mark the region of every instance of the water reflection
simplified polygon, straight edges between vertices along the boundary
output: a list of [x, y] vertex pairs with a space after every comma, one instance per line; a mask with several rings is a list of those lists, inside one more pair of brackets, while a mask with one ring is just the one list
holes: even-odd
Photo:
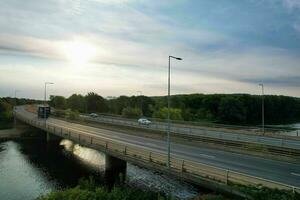
[[[0, 199], [11, 200], [29, 200], [34, 199], [42, 194], [45, 194], [51, 191], [76, 186], [80, 177], [94, 176], [97, 183], [102, 185], [106, 183], [104, 179], [105, 154], [95, 150], [83, 147], [68, 140], [63, 140], [58, 144], [48, 144], [43, 140], [21, 140], [19, 141], [12, 141], [0, 142]], [[182, 199], [194, 196], [199, 192], [190, 185], [155, 172], [144, 169], [131, 164], [127, 164], [127, 183], [133, 187], [138, 187], [146, 190], [159, 191], [166, 193], [171, 193], [178, 198]]]
[[60, 143], [60, 145], [64, 147], [65, 150], [71, 153], [76, 157], [84, 164], [95, 169], [95, 170], [104, 171], [105, 167], [105, 154], [100, 152], [93, 149], [88, 148], [78, 145], [80, 144], [75, 144], [71, 141], [66, 139], [63, 139]]
[[[149, 189], [153, 191], [159, 191], [167, 194], [171, 194], [180, 199], [187, 199], [196, 196], [199, 192], [191, 185], [177, 180], [169, 177], [160, 173], [149, 170], [127, 163], [126, 175], [127, 183], [131, 186], [145, 189]], [[100, 171], [105, 169], [105, 154], [101, 152], [91, 149], [83, 147], [77, 144], [74, 144], [72, 141], [64, 139], [66, 140], [62, 140], [60, 144], [64, 146], [66, 150], [71, 152], [82, 161], [86, 164], [90, 166], [98, 167]]]

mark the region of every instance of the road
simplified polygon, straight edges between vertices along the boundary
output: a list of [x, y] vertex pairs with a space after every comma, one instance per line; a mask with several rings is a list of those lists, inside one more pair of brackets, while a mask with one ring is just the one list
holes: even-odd
[[[199, 146], [193, 146], [175, 143], [171, 143], [171, 156], [175, 155], [182, 158], [218, 167], [246, 174], [271, 180], [295, 186], [300, 188], [300, 164], [295, 164], [252, 156], [222, 151]], [[50, 117], [47, 121], [48, 124], [58, 125], [67, 127], [78, 130], [84, 131], [90, 134], [98, 135], [105, 138], [116, 140], [119, 142], [126, 144], [134, 145], [142, 149], [148, 149], [159, 152], [164, 153], [166, 152], [166, 142], [160, 140], [147, 138], [140, 136], [135, 136], [122, 133], [122, 130], [118, 131], [113, 131], [87, 126], [56, 119]], [[17, 111], [29, 118], [36, 119], [36, 115], [25, 110], [24, 107], [18, 107]]]
[[[214, 138], [234, 141], [245, 142], [260, 144], [269, 145], [277, 147], [284, 147], [293, 149], [300, 150], [300, 139], [284, 138], [285, 139], [267, 136], [236, 133], [234, 131], [230, 132], [230, 130], [226, 130], [226, 132], [219, 130], [221, 131], [214, 130], [210, 130], [202, 128], [197, 128], [196, 126], [192, 126], [176, 124], [172, 124], [171, 129], [172, 132], [185, 135], [194, 136], [198, 136]], [[82, 118], [97, 122], [103, 122], [112, 124], [137, 127], [147, 129], [166, 131], [168, 126], [164, 123], [158, 122], [154, 122], [149, 125], [139, 125], [137, 121], [130, 120], [118, 118], [113, 118], [105, 116], [100, 116], [96, 118], [93, 118], [86, 115], [80, 115]]]

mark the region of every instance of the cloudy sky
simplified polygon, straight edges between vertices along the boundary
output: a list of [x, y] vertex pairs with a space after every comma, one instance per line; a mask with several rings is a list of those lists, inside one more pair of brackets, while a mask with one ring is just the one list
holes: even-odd
[[13, 96], [15, 88], [19, 90], [18, 96], [36, 98], [43, 98], [44, 81], [50, 81], [56, 84], [49, 86], [49, 93], [67, 96], [73, 93], [86, 93], [92, 90], [104, 96], [135, 95], [141, 90], [145, 95], [166, 95], [168, 55], [183, 57], [182, 61], [172, 60], [172, 93], [243, 93], [260, 94], [258, 83], [264, 82], [267, 94], [280, 94], [300, 97], [300, 0], [162, 0], [158, 1], [132, 0], [1, 0], [0, 13], [0, 96]]

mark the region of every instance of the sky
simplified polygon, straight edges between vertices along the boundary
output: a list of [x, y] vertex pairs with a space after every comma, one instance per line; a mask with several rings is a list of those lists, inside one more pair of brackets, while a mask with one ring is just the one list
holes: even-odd
[[48, 94], [68, 96], [74, 93], [85, 94], [92, 91], [104, 96], [137, 95], [141, 93], [150, 96], [167, 94], [168, 60], [169, 55], [180, 57], [184, 60], [171, 60], [171, 94], [208, 93], [240, 93], [261, 94], [261, 89], [258, 84], [263, 82], [266, 94], [286, 95], [300, 97], [300, 0], [162, 0], [158, 1], [130, 0], [1, 0], [0, 13], [0, 96], [14, 96], [14, 91], [18, 89], [17, 96], [29, 98], [42, 99], [44, 94], [44, 82], [49, 81], [55, 83], [47, 87]]

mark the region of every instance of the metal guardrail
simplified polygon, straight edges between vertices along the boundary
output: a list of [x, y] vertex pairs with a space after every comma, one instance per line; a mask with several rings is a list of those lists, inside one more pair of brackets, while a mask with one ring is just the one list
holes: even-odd
[[[80, 143], [93, 145], [108, 152], [113, 152], [125, 157], [127, 157], [137, 161], [141, 161], [158, 165], [162, 167], [166, 167], [167, 161], [167, 156], [164, 154], [146, 149], [141, 148], [133, 145], [125, 144], [113, 139], [109, 139], [104, 137], [78, 130], [48, 123], [46, 124], [42, 121], [28, 118], [24, 115], [16, 113], [16, 116], [21, 120], [31, 125], [65, 138], [77, 141]], [[226, 169], [216, 167], [176, 157], [177, 156], [171, 156], [171, 171], [179, 174], [185, 174], [197, 178], [204, 178], [212, 180], [222, 184], [227, 184], [230, 182], [239, 184], [256, 186], [260, 185], [271, 188], [275, 188], [285, 190], [291, 190], [300, 193], [300, 188], [295, 186], [285, 184], [249, 175]]]
[[[262, 134], [262, 127], [260, 126], [256, 126], [236, 125], [225, 124], [206, 122], [185, 121], [179, 120], [171, 120], [171, 123], [180, 126], [194, 126], [194, 128], [199, 127], [199, 128], [216, 129], [229, 129], [226, 131], [244, 131], [251, 132], [257, 134]], [[276, 135], [287, 135], [300, 136], [300, 129], [295, 129], [294, 131], [290, 131], [283, 128], [268, 127], [266, 124], [265, 128], [265, 132]], [[137, 119], [132, 119], [123, 117], [119, 115], [108, 114], [104, 113], [99, 113], [99, 117], [116, 119], [130, 121], [135, 121], [135, 123]], [[165, 124], [167, 123], [166, 119], [153, 118], [147, 117], [150, 121], [160, 124]]]
[[[171, 132], [182, 135], [186, 135], [190, 137], [194, 136], [195, 137], [217, 138], [218, 139], [233, 141], [253, 143], [274, 146], [282, 148], [288, 148], [300, 150], [300, 145], [290, 145], [291, 140], [296, 140], [300, 142], [300, 137], [288, 137], [288, 136], [280, 138], [275, 137], [276, 141], [274, 139], [271, 144], [266, 141], [267, 138], [273, 139], [273, 137], [268, 137], [264, 138], [264, 137], [260, 135], [248, 134], [243, 134], [231, 132], [227, 131], [227, 132], [211, 130], [208, 130], [204, 128], [200, 128], [182, 127], [171, 126]], [[167, 125], [162, 125], [155, 123], [148, 125], [139, 125], [138, 122], [130, 120], [122, 120], [111, 118], [105, 118], [101, 117], [93, 118], [86, 116], [81, 116], [82, 119], [87, 121], [107, 123], [115, 125], [120, 125], [129, 127], [140, 128], [144, 128], [149, 130], [160, 131], [167, 131]]]

